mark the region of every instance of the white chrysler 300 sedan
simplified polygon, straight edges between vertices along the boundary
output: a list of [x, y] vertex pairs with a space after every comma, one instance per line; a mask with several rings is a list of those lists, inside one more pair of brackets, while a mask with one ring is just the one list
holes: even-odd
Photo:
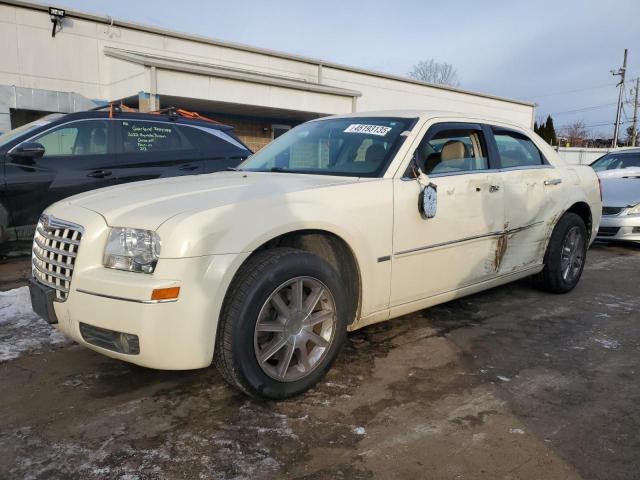
[[568, 292], [577, 284], [584, 266], [587, 249], [598, 229], [602, 206], [597, 176], [590, 167], [566, 166], [543, 140], [526, 128], [491, 119], [442, 112], [390, 111], [325, 118], [300, 125], [251, 157], [235, 171], [149, 181], [102, 189], [72, 197], [48, 207], [41, 219], [33, 242], [31, 294], [34, 310], [74, 340], [105, 355], [156, 369], [195, 369], [215, 363], [228, 381], [254, 397], [283, 398], [305, 391], [325, 374], [338, 354], [346, 332], [531, 275], [536, 285], [550, 292]]

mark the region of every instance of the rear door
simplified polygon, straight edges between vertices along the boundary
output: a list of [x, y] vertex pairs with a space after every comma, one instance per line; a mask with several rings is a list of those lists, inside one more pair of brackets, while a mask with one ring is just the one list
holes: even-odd
[[49, 205], [66, 197], [89, 190], [116, 184], [116, 157], [113, 151], [114, 133], [113, 122], [107, 119], [85, 119], [62, 124], [27, 140], [42, 144], [46, 150], [41, 158], [24, 158], [12, 157], [10, 150], [5, 159], [6, 194], [12, 213], [14, 224], [18, 226], [35, 225], [41, 212]]
[[157, 120], [118, 119], [116, 123], [118, 130], [120, 150], [118, 154], [119, 174], [118, 183], [124, 183], [159, 178], [198, 174], [204, 173], [204, 162], [202, 154], [194, 144], [182, 130], [181, 126], [173, 122]]
[[546, 248], [545, 236], [551, 222], [559, 209], [557, 191], [562, 188], [562, 178], [555, 168], [548, 163], [533, 141], [524, 133], [511, 129], [492, 127], [490, 138], [498, 153], [501, 179], [505, 189], [504, 193], [507, 235], [503, 258], [500, 263], [500, 273], [507, 273], [541, 262]]

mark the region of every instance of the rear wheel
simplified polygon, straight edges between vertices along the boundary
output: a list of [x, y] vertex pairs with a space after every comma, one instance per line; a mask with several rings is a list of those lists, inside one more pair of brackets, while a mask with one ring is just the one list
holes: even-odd
[[544, 260], [544, 270], [534, 277], [534, 284], [543, 290], [555, 293], [565, 293], [571, 291], [577, 284], [581, 277], [585, 262], [588, 245], [588, 239], [586, 227], [581, 217], [576, 214], [568, 212], [559, 220], [552, 233]]
[[323, 376], [336, 358], [346, 334], [347, 305], [340, 276], [326, 261], [308, 252], [287, 248], [279, 248], [258, 253], [243, 265], [231, 285], [220, 320], [215, 356], [215, 363], [227, 381], [253, 396], [277, 399], [289, 397], [307, 390]]

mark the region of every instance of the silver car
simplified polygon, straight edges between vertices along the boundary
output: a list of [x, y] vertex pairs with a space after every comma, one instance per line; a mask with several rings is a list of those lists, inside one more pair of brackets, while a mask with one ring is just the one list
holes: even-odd
[[601, 240], [615, 240], [640, 242], [640, 148], [617, 151], [609, 153], [594, 162], [592, 166], [600, 178], [603, 197], [603, 214], [597, 238]]

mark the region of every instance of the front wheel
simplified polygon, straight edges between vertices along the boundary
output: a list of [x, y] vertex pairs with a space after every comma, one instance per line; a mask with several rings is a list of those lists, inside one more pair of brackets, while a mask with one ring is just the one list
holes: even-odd
[[544, 270], [534, 277], [534, 282], [537, 287], [553, 293], [565, 293], [571, 291], [577, 284], [581, 277], [585, 262], [588, 245], [587, 229], [581, 217], [576, 214], [570, 212], [563, 215], [553, 230], [544, 259]]
[[316, 383], [328, 370], [335, 359], [346, 336], [347, 308], [341, 277], [326, 261], [308, 252], [289, 248], [279, 248], [258, 253], [243, 265], [231, 285], [221, 315], [215, 352], [215, 363], [227, 381], [250, 395], [273, 399], [282, 399], [301, 393]]

